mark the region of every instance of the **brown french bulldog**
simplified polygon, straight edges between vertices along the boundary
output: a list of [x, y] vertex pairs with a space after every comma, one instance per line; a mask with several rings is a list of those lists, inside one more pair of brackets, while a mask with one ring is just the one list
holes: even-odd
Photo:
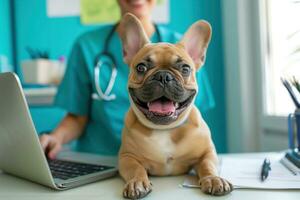
[[123, 193], [124, 198], [138, 199], [146, 196], [153, 189], [147, 174], [160, 176], [184, 174], [193, 169], [197, 172], [201, 189], [205, 193], [215, 195], [223, 195], [231, 192], [233, 187], [228, 181], [218, 176], [216, 167], [218, 161], [215, 148], [211, 138], [210, 130], [194, 104], [194, 100], [198, 90], [196, 79], [196, 71], [204, 64], [206, 52], [211, 36], [211, 27], [207, 21], [198, 21], [189, 28], [180, 42], [176, 44], [162, 43], [151, 44], [139, 20], [131, 14], [126, 14], [121, 21], [121, 26], [124, 27], [121, 36], [123, 46], [124, 60], [130, 67], [128, 87], [131, 105], [126, 117], [122, 135], [122, 142], [119, 154], [119, 171], [126, 183]]

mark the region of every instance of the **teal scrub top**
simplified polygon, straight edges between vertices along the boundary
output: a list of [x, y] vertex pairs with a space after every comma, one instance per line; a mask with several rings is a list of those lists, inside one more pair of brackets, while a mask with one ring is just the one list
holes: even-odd
[[[120, 146], [122, 129], [125, 115], [128, 110], [130, 105], [128, 97], [127, 84], [129, 69], [127, 65], [123, 62], [121, 41], [119, 37], [118, 33], [114, 32], [108, 46], [108, 51], [112, 54], [115, 59], [118, 71], [114, 86], [111, 93], [116, 95], [116, 99], [111, 101], [97, 100], [92, 98], [92, 94], [96, 92], [94, 76], [94, 64], [96, 56], [103, 51], [105, 41], [113, 25], [107, 25], [98, 29], [86, 33], [79, 37], [75, 43], [69, 58], [65, 75], [60, 85], [55, 101], [56, 105], [64, 109], [69, 113], [82, 116], [88, 116], [88, 122], [84, 132], [78, 140], [74, 148], [78, 151], [96, 153], [104, 155], [117, 155]], [[197, 79], [199, 87], [198, 95], [195, 102], [202, 113], [213, 107], [215, 103], [206, 71], [203, 67], [197, 74]], [[175, 43], [179, 41], [181, 35], [158, 25], [158, 30], [161, 36], [163, 42]], [[111, 66], [105, 65], [101, 67], [100, 84], [102, 91], [106, 90], [111, 74]], [[150, 40], [153, 42], [158, 42], [158, 34], [154, 33]]]

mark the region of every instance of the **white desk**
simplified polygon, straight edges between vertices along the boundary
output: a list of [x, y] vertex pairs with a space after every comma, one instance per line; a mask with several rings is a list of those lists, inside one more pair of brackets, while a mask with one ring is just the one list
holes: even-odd
[[[0, 200], [15, 200], [19, 199], [26, 200], [69, 200], [85, 199], [94, 200], [114, 200], [123, 199], [121, 195], [124, 183], [120, 177], [116, 177], [65, 191], [59, 192], [37, 184], [5, 174], [0, 172]], [[184, 181], [184, 176], [178, 176], [176, 177], [151, 177], [151, 181], [153, 182], [153, 191], [144, 199], [149, 200], [153, 199], [158, 200], [168, 199], [177, 200], [216, 199], [220, 200], [225, 199], [248, 200], [261, 200], [259, 199], [268, 200], [266, 199], [275, 200], [300, 200], [300, 190], [278, 190], [274, 191], [268, 190], [240, 190], [242, 189], [234, 190], [231, 194], [220, 197], [213, 197], [202, 193], [199, 189], [183, 188], [178, 185]]]

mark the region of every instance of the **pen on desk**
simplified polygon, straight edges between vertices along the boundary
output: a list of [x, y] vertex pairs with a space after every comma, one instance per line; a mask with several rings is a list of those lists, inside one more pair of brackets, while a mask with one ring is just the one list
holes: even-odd
[[261, 181], [265, 181], [267, 178], [269, 174], [269, 172], [271, 169], [271, 164], [269, 159], [265, 158], [263, 164], [262, 163], [261, 174]]

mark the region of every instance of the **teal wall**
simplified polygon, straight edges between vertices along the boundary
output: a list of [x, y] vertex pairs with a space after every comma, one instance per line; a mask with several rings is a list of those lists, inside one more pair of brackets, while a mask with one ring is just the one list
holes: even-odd
[[17, 48], [17, 60], [20, 67], [20, 60], [28, 59], [29, 56], [25, 48], [28, 46], [32, 48], [37, 49], [45, 50], [49, 51], [51, 58], [57, 58], [62, 55], [67, 56], [74, 41], [82, 32], [95, 28], [91, 26], [83, 26], [80, 24], [79, 17], [52, 18], [48, 18], [47, 15], [46, 0], [15, 0], [16, 26], [16, 32], [17, 36], [16, 40]]
[[[205, 67], [212, 85], [216, 101], [216, 107], [203, 115], [212, 130], [212, 135], [217, 148], [218, 152], [227, 152], [226, 139], [225, 99], [224, 70], [222, 47], [222, 42], [221, 5], [220, 0], [170, 0], [170, 13], [171, 15], [170, 22], [167, 26], [182, 33], [194, 22], [199, 19], [205, 19], [211, 23], [213, 28], [213, 37], [209, 48]], [[24, 48], [28, 46], [45, 50], [49, 50], [52, 58], [56, 58], [61, 55], [68, 55], [73, 42], [78, 35], [85, 31], [96, 28], [92, 26], [82, 26], [78, 17], [56, 18], [47, 18], [46, 13], [46, 0], [23, 0], [21, 1], [15, 0], [16, 18], [16, 31], [17, 36], [16, 41], [17, 47], [16, 51], [18, 56], [16, 60], [21, 60], [29, 58]], [[59, 120], [64, 115], [61, 110], [50, 108], [34, 107], [31, 110], [35, 123], [39, 130], [47, 130], [55, 127]]]
[[[11, 28], [10, 11], [10, 7], [9, 0], [1, 0], [0, 3], [0, 47], [0, 55], [6, 56], [8, 59], [9, 64], [11, 64], [13, 60], [12, 59], [12, 48], [11, 43], [12, 45], [11, 34]], [[0, 67], [0, 73], [1, 71], [1, 65]], [[10, 70], [12, 69], [8, 69], [6, 70]]]

